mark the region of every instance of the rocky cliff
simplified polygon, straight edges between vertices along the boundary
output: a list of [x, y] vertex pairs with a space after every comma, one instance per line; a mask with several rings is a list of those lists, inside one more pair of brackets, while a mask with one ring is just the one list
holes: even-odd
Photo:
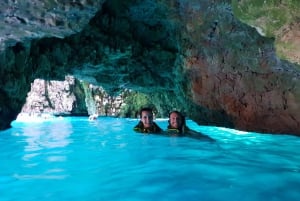
[[123, 91], [117, 96], [112, 96], [106, 93], [101, 87], [92, 85], [83, 81], [76, 80], [73, 76], [66, 76], [64, 81], [53, 81], [55, 80], [48, 81], [40, 79], [35, 79], [31, 86], [31, 90], [27, 95], [26, 102], [23, 106], [21, 112], [21, 116], [46, 116], [46, 117], [55, 115], [56, 116], [89, 116], [93, 115], [100, 116], [120, 116], [122, 106], [125, 105], [124, 101], [131, 92]]
[[[167, 112], [166, 110], [174, 108], [184, 111], [189, 117], [200, 124], [222, 126], [252, 131], [275, 133], [284, 133], [300, 135], [300, 74], [298, 64], [280, 59], [276, 54], [273, 38], [260, 35], [256, 29], [242, 22], [234, 16], [230, 0], [190, 0], [186, 1], [170, 0], [142, 0], [72, 1], [72, 3], [60, 3], [45, 0], [42, 4], [38, 1], [5, 1], [1, 6], [1, 47], [0, 58], [1, 72], [0, 109], [1, 129], [5, 129], [21, 110], [31, 83], [35, 78], [52, 79], [62, 79], [68, 74], [96, 85], [100, 85], [111, 94], [116, 94], [123, 89], [129, 89], [149, 95], [162, 114]], [[298, 57], [300, 52], [294, 52]]]

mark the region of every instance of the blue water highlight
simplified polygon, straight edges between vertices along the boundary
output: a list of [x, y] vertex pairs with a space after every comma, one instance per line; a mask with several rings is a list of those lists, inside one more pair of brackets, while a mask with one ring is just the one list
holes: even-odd
[[[53, 118], [41, 120], [16, 121], [12, 123], [13, 128], [0, 132], [0, 201], [36, 201], [40, 200], [55, 201], [69, 200], [76, 201], [98, 201], [102, 200], [143, 201], [153, 200], [172, 201], [182, 200], [193, 201], [228, 201], [257, 201], [262, 200], [283, 201], [300, 201], [300, 137], [288, 135], [278, 135], [244, 132], [230, 129], [198, 125], [189, 119], [186, 124], [192, 129], [207, 135], [216, 140], [215, 142], [194, 139], [186, 137], [169, 137], [152, 134], [148, 135], [136, 133], [131, 129], [137, 124], [138, 119], [132, 119], [101, 117], [94, 121], [89, 121], [87, 117], [70, 117], [66, 118]], [[156, 123], [163, 129], [167, 128], [167, 119], [157, 119]]]

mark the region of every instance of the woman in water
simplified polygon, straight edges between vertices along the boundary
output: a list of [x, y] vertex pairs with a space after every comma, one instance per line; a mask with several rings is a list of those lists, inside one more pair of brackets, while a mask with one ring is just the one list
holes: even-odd
[[214, 141], [213, 139], [208, 136], [196, 131], [192, 130], [186, 126], [186, 121], [184, 115], [178, 111], [173, 111], [169, 113], [169, 124], [167, 129], [167, 133], [171, 136], [185, 136], [194, 138], [199, 139], [204, 139]]

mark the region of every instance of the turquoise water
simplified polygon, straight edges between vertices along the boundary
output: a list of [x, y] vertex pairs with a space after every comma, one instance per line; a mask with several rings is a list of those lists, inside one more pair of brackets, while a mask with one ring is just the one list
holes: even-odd
[[[213, 138], [216, 142], [203, 141], [185, 137], [168, 137], [156, 135], [146, 135], [135, 133], [131, 130], [139, 120], [102, 117], [90, 122], [87, 118], [75, 117], [77, 118], [59, 118], [46, 121], [25, 122], [13, 122], [13, 128], [0, 132], [0, 201], [7, 201], [101, 201], [119, 200], [126, 201], [151, 201], [155, 200], [170, 201], [200, 201], [256, 201], [260, 200], [277, 201], [300, 201], [300, 138], [295, 136], [250, 133], [221, 128], [198, 126], [193, 121], [188, 121], [188, 126]], [[162, 119], [156, 121], [162, 128], [166, 128], [168, 122]]]

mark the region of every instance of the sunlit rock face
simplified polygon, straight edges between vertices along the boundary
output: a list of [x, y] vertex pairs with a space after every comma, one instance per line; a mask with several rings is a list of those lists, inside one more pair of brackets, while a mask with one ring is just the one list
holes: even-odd
[[101, 116], [119, 116], [121, 108], [128, 93], [122, 92], [119, 96], [113, 97], [108, 94], [100, 87], [91, 85], [91, 84], [77, 80], [72, 76], [66, 76], [64, 81], [57, 81], [53, 80], [49, 81], [40, 79], [35, 79], [31, 86], [30, 92], [27, 95], [26, 102], [23, 106], [21, 112], [21, 116], [35, 117], [52, 116], [86, 116], [90, 115]]
[[[299, 71], [293, 64], [281, 60], [276, 56], [273, 41], [258, 34], [256, 30], [242, 23], [234, 17], [231, 8], [230, 1], [191, 0], [187, 1], [158, 1], [154, 0], [138, 1], [124, 1], [110, 0], [103, 3], [97, 13], [80, 33], [69, 35], [64, 38], [46, 38], [29, 42], [18, 43], [2, 52], [1, 61], [4, 67], [1, 73], [1, 77], [5, 77], [1, 84], [1, 97], [6, 97], [1, 101], [1, 119], [6, 119], [5, 114], [13, 113], [6, 122], [10, 121], [21, 107], [26, 96], [25, 92], [17, 97], [12, 92], [12, 87], [24, 91], [29, 88], [30, 83], [34, 78], [61, 79], [67, 74], [71, 74], [79, 78], [103, 87], [112, 94], [126, 88], [151, 94], [161, 112], [168, 114], [163, 110], [175, 108], [184, 111], [187, 116], [201, 124], [223, 126], [261, 132], [300, 134], [300, 92]], [[5, 128], [7, 124], [2, 123], [1, 128]], [[14, 100], [18, 100], [18, 104], [12, 104]]]
[[[76, 84], [76, 80], [69, 75], [64, 81], [48, 81], [40, 79], [35, 79], [31, 86], [31, 89], [26, 99], [26, 103], [23, 107], [21, 111], [22, 113], [26, 113], [30, 115], [50, 114], [51, 115], [69, 115], [72, 113], [76, 115], [86, 114], [87, 110], [84, 100], [85, 99], [84, 92], [83, 88], [78, 84]], [[76, 96], [80, 96], [80, 94], [83, 94], [82, 98], [76, 98]], [[77, 101], [81, 99], [81, 102]], [[76, 105], [78, 107], [73, 107]]]

